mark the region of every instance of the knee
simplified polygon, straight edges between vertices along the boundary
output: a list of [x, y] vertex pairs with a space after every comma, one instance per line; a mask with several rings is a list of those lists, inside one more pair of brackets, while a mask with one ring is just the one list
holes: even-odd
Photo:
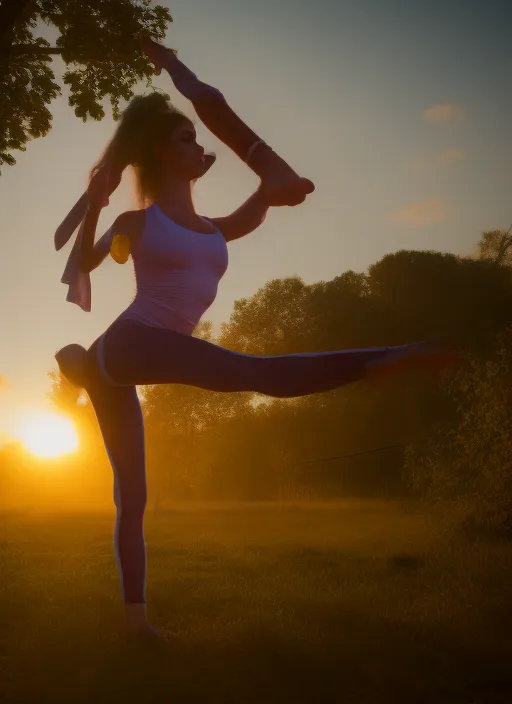
[[221, 100], [225, 102], [226, 102], [225, 98], [221, 91], [216, 88], [209, 86], [208, 87], [208, 93], [213, 95], [214, 96], [216, 100]]
[[147, 492], [145, 489], [140, 491], [128, 492], [126, 491], [122, 492], [114, 491], [114, 501], [119, 515], [125, 518], [135, 520], [143, 518], [147, 503]]
[[85, 383], [86, 372], [87, 352], [83, 347], [77, 344], [71, 344], [59, 350], [55, 355], [55, 358], [62, 374], [74, 385], [78, 387], [83, 387]]

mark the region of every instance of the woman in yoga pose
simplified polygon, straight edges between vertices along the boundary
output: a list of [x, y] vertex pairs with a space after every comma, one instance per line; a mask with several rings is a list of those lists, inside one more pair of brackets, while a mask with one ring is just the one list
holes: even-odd
[[[215, 391], [252, 391], [274, 397], [295, 397], [326, 391], [366, 378], [378, 379], [412, 368], [440, 369], [454, 361], [452, 354], [423, 343], [393, 347], [273, 356], [257, 356], [235, 353], [191, 335], [195, 327], [216, 296], [218, 284], [228, 265], [227, 243], [254, 231], [263, 221], [270, 206], [299, 205], [315, 188], [309, 180], [300, 177], [237, 117], [217, 90], [203, 83], [179, 61], [174, 52], [146, 38], [141, 46], [158, 70], [166, 69], [178, 90], [191, 101], [204, 124], [254, 170], [261, 180], [259, 188], [235, 213], [223, 218], [204, 218], [195, 213], [190, 185], [203, 175], [215, 160], [197, 144], [194, 125], [159, 94], [134, 98], [124, 112], [119, 127], [94, 171], [88, 189], [56, 231], [55, 244], [59, 250], [81, 222], [80, 229], [62, 280], [70, 285], [68, 299], [90, 311], [90, 273], [110, 253], [117, 262], [125, 262], [131, 253], [135, 268], [137, 291], [134, 301], [87, 350], [77, 345], [68, 345], [55, 355], [61, 371], [74, 384], [85, 389], [94, 408], [114, 472], [114, 497], [117, 513], [114, 541], [129, 633], [159, 635], [147, 620], [145, 602], [146, 557], [143, 524], [146, 496], [144, 432], [136, 385], [181, 383]], [[146, 208], [122, 213], [99, 241], [94, 244], [98, 216], [119, 183], [124, 167], [133, 165]]]

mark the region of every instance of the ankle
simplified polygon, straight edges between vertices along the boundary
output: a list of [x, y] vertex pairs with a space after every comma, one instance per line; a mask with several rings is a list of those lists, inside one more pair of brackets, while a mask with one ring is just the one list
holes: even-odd
[[264, 146], [269, 148], [267, 144], [262, 139], [258, 139], [254, 141], [247, 151], [247, 154], [245, 158], [246, 164], [250, 165], [252, 159], [255, 151]]
[[125, 603], [125, 610], [126, 624], [128, 631], [133, 632], [140, 630], [148, 625], [148, 622], [146, 612], [146, 603]]
[[263, 177], [267, 175], [275, 164], [275, 159], [279, 158], [270, 146], [262, 140], [258, 140], [251, 145], [245, 158], [246, 163], [258, 176]]

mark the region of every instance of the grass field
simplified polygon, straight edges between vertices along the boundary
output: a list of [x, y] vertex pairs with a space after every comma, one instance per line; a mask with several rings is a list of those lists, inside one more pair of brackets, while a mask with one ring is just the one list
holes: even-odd
[[242, 505], [183, 507], [147, 518], [148, 566], [148, 610], [154, 623], [169, 633], [169, 647], [156, 651], [131, 647], [123, 640], [122, 611], [112, 549], [112, 515], [1, 515], [0, 546], [0, 702], [260, 702], [264, 703], [337, 702], [412, 704], [512, 703], [512, 547], [507, 543], [450, 538], [449, 520], [441, 522], [418, 507], [378, 502], [348, 502], [322, 505]]

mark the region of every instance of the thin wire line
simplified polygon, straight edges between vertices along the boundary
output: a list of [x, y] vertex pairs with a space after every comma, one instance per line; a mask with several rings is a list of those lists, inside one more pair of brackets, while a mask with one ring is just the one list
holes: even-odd
[[333, 461], [333, 460], [350, 458], [363, 455], [375, 453], [398, 448], [405, 447], [413, 441], [407, 442], [385, 446], [368, 450], [331, 457], [310, 460], [302, 462], [297, 463], [293, 466], [300, 466], [320, 462]]

